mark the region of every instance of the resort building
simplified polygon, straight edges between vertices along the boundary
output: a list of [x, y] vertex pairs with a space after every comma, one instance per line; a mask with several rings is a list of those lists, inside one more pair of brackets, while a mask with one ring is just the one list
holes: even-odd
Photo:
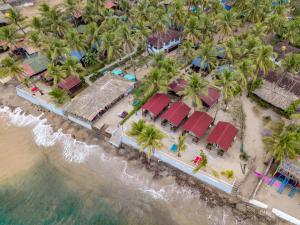
[[163, 113], [161, 117], [162, 123], [162, 125], [166, 125], [166, 123], [169, 123], [174, 130], [178, 128], [182, 122], [186, 119], [190, 112], [191, 108], [184, 103], [182, 102], [174, 102], [167, 111]]
[[206, 107], [208, 109], [212, 107], [219, 101], [220, 95], [219, 91], [214, 88], [210, 87], [209, 89], [208, 87], [208, 91], [207, 95], [201, 95], [200, 98], [204, 107]]
[[153, 96], [152, 96], [150, 100], [142, 106], [142, 112], [145, 117], [148, 113], [152, 119], [155, 120], [169, 105], [169, 104], [171, 101], [170, 97], [165, 94], [159, 93], [157, 93]]
[[73, 95], [76, 91], [80, 89], [81, 85], [81, 81], [78, 77], [74, 76], [70, 76], [68, 77], [62, 81], [58, 83], [58, 87], [66, 91], [69, 95]]
[[22, 74], [24, 78], [30, 78], [34, 76], [40, 75], [42, 72], [46, 71], [48, 67], [49, 61], [45, 56], [38, 54], [33, 57], [25, 59], [23, 63], [23, 67], [24, 73]]
[[179, 78], [175, 80], [169, 84], [168, 88], [170, 93], [173, 94], [177, 95], [178, 96], [182, 96], [182, 92], [185, 88], [188, 83], [187, 81], [181, 78]]
[[189, 118], [183, 127], [184, 132], [187, 132], [195, 138], [193, 139], [196, 143], [199, 139], [199, 138], [203, 137], [206, 132], [209, 128], [213, 122], [213, 118], [205, 112], [195, 111]]
[[209, 135], [206, 141], [207, 141], [207, 148], [211, 150], [211, 147], [215, 148], [220, 151], [218, 153], [223, 156], [223, 153], [228, 151], [232, 144], [238, 132], [237, 128], [236, 128], [231, 124], [227, 122], [222, 122], [220, 121]]
[[64, 107], [65, 114], [70, 120], [79, 124], [89, 129], [92, 129], [93, 123], [105, 113], [116, 103], [130, 92], [134, 87], [134, 83], [114, 76], [109, 75], [105, 75], [97, 80], [90, 86], [77, 95], [74, 99]]
[[262, 85], [253, 92], [255, 95], [268, 103], [281, 110], [285, 110], [295, 101], [300, 98], [300, 78], [294, 75], [294, 77], [287, 73], [283, 74], [279, 74], [275, 71], [271, 71], [268, 75], [264, 76], [264, 80]]
[[170, 30], [161, 33], [157, 33], [152, 35], [148, 38], [148, 42], [147, 47], [149, 53], [169, 52], [174, 49], [178, 47], [178, 46], [181, 42], [181, 32], [175, 30], [169, 29]]

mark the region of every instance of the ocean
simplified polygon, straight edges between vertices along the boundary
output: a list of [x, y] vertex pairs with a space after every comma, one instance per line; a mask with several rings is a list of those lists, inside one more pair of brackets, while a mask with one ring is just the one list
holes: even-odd
[[0, 225], [50, 225], [54, 224], [117, 225], [207, 225], [259, 224], [257, 221], [241, 221], [233, 215], [231, 209], [226, 207], [208, 207], [205, 201], [199, 199], [199, 194], [187, 187], [178, 186], [173, 177], [166, 177], [153, 181], [153, 174], [147, 171], [136, 161], [127, 162], [121, 157], [117, 157], [104, 150], [102, 146], [90, 145], [78, 141], [60, 131], [54, 132], [47, 120], [42, 118], [24, 114], [22, 110], [18, 108], [12, 111], [7, 107], [0, 107]]

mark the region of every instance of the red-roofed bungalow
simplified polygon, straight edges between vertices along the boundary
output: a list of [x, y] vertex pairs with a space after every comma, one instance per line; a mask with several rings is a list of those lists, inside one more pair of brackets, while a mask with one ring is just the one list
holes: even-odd
[[222, 122], [220, 121], [213, 130], [210, 134], [207, 139], [208, 146], [206, 147], [210, 148], [211, 146], [214, 147], [215, 147], [220, 150], [222, 150], [218, 152], [222, 155], [223, 153], [228, 151], [228, 150], [231, 146], [238, 132], [237, 128], [236, 128], [231, 124], [227, 122]]
[[211, 125], [213, 121], [213, 118], [205, 112], [195, 111], [189, 118], [187, 122], [184, 124], [183, 128], [185, 132], [190, 132], [188, 133], [195, 137], [195, 141], [196, 141], [204, 135], [207, 130]]
[[116, 9], [117, 8], [117, 4], [113, 1], [111, 0], [107, 0], [104, 5], [105, 8], [108, 9]]
[[220, 97], [220, 95], [219, 91], [214, 88], [210, 88], [212, 87], [208, 88], [208, 94], [206, 95], [201, 95], [200, 97], [202, 101], [204, 106], [208, 108], [209, 108], [216, 104], [218, 101]]
[[161, 117], [162, 121], [162, 125], [166, 123], [167, 122], [169, 122], [174, 129], [175, 129], [180, 126], [180, 125], [187, 117], [190, 111], [190, 107], [185, 104], [186, 103], [180, 102], [176, 102], [171, 105], [171, 106]]
[[169, 97], [165, 94], [159, 93], [157, 93], [153, 96], [152, 96], [150, 100], [142, 106], [143, 114], [144, 115], [146, 115], [148, 112], [152, 118], [152, 119], [156, 119], [163, 110], [166, 109], [171, 101], [170, 97]]
[[81, 81], [78, 77], [74, 76], [70, 76], [68, 77], [64, 80], [60, 82], [59, 81], [58, 87], [64, 90], [69, 94], [71, 95], [77, 91], [81, 86]]
[[171, 83], [169, 84], [169, 88], [170, 92], [171, 92], [179, 96], [180, 96], [182, 91], [183, 91], [186, 86], [188, 82], [185, 80], [181, 78], [179, 78], [177, 79]]

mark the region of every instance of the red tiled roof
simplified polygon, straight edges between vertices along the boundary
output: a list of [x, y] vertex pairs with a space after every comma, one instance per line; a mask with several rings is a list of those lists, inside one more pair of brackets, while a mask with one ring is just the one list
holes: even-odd
[[142, 109], [147, 110], [155, 116], [156, 116], [166, 107], [167, 107], [171, 100], [166, 94], [157, 93], [153, 96], [152, 96], [150, 100], [142, 106]]
[[175, 39], [179, 39], [181, 37], [181, 33], [179, 31], [168, 29], [170, 30], [161, 33], [157, 33], [152, 35], [148, 38], [148, 42], [153, 46], [158, 49], [162, 48], [165, 42], [166, 44], [168, 43], [172, 40]]
[[208, 95], [201, 95], [200, 97], [202, 101], [210, 107], [214, 105], [218, 100], [220, 96], [220, 93], [214, 88], [208, 88]]
[[182, 91], [183, 91], [186, 86], [188, 82], [186, 80], [179, 78], [178, 79], [169, 84], [169, 89], [177, 94], [178, 93]]
[[168, 121], [174, 125], [174, 126], [178, 127], [180, 124], [189, 113], [191, 108], [184, 103], [180, 102], [176, 102], [171, 105], [171, 106], [161, 117], [161, 119], [164, 119]]
[[233, 125], [227, 122], [222, 122], [220, 121], [213, 130], [210, 134], [207, 139], [207, 143], [215, 144], [219, 144], [218, 145], [222, 150], [227, 151], [233, 142], [236, 135], [237, 135], [238, 131]]
[[191, 132], [199, 138], [203, 136], [213, 121], [213, 118], [205, 112], [196, 111], [189, 117], [188, 121], [184, 124], [183, 129], [186, 131]]
[[107, 9], [112, 9], [112, 8], [117, 6], [117, 4], [113, 1], [109, 0], [105, 2], [104, 7]]
[[60, 82], [59, 81], [58, 87], [65, 90], [65, 91], [69, 91], [73, 88], [81, 83], [80, 79], [78, 77], [74, 76], [70, 76], [68, 77], [64, 80]]

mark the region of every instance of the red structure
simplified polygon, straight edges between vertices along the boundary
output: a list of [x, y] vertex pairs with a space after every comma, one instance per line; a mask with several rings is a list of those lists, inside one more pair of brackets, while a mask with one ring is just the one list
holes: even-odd
[[110, 0], [109, 0], [105, 2], [104, 7], [107, 9], [114, 9], [118, 6], [117, 5], [114, 1]]
[[171, 83], [169, 85], [169, 90], [177, 95], [181, 95], [181, 93], [184, 89], [186, 86], [188, 82], [186, 80], [179, 78], [177, 79]]
[[174, 127], [178, 127], [181, 123], [188, 115], [190, 111], [190, 107], [185, 104], [185, 103], [180, 102], [176, 102], [171, 105], [171, 106], [161, 117], [161, 119], [167, 121]]
[[184, 131], [188, 132], [194, 136], [198, 138], [200, 138], [204, 135], [206, 131], [212, 123], [213, 122], [213, 118], [205, 112], [195, 111], [189, 118], [187, 122], [185, 123], [183, 127]]
[[75, 76], [70, 76], [64, 80], [60, 82], [59, 81], [58, 87], [64, 90], [69, 94], [73, 94], [77, 89], [78, 91], [78, 87], [79, 89], [81, 85], [81, 82], [79, 78]]
[[216, 147], [217, 147], [225, 152], [227, 152], [229, 148], [232, 144], [236, 135], [237, 135], [238, 131], [233, 125], [227, 122], [222, 122], [220, 121], [213, 130], [210, 134], [207, 139], [207, 143], [217, 145]]
[[153, 96], [152, 96], [150, 100], [142, 106], [143, 113], [145, 113], [149, 112], [152, 118], [155, 119], [169, 104], [171, 100], [166, 94], [158, 93], [157, 93]]
[[200, 97], [205, 107], [209, 108], [213, 106], [213, 105], [217, 103], [220, 97], [220, 93], [214, 88], [210, 88], [212, 87], [208, 88], [208, 95], [201, 95]]

